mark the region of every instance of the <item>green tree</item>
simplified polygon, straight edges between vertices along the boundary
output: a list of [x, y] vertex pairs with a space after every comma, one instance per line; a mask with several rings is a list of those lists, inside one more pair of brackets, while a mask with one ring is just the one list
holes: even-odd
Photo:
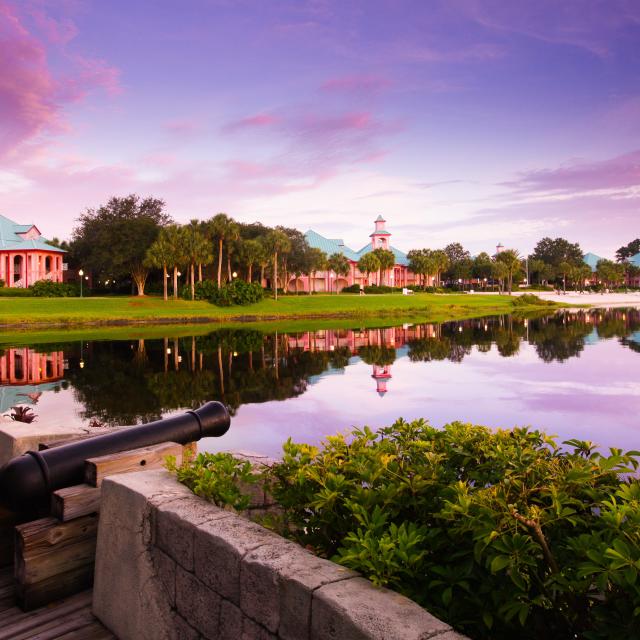
[[100, 279], [120, 279], [129, 275], [135, 283], [139, 297], [143, 295], [149, 268], [146, 262], [146, 253], [157, 237], [162, 227], [170, 223], [171, 219], [164, 211], [165, 204], [162, 200], [150, 197], [142, 199], [137, 195], [133, 194], [125, 197], [113, 197], [105, 204], [96, 209], [88, 209], [78, 218], [78, 224], [73, 233], [73, 243], [80, 266], [91, 270], [99, 275]]
[[545, 263], [558, 268], [561, 262], [567, 262], [571, 264], [577, 264], [583, 261], [583, 253], [578, 243], [572, 243], [561, 237], [553, 239], [546, 237], [538, 242], [531, 257], [533, 259], [541, 260]]
[[273, 281], [272, 285], [275, 301], [278, 297], [278, 257], [289, 252], [291, 249], [291, 242], [285, 233], [279, 230], [271, 230], [265, 238], [265, 245], [272, 259], [273, 269]]
[[359, 260], [357, 265], [360, 272], [365, 274], [365, 280], [367, 285], [369, 282], [369, 275], [372, 273], [377, 273], [380, 269], [380, 262], [377, 256], [374, 252], [368, 252], [362, 256]]
[[222, 284], [222, 271], [223, 249], [224, 244], [227, 239], [239, 232], [237, 225], [226, 213], [218, 213], [208, 222], [209, 232], [213, 239], [218, 245], [217, 285], [220, 288]]
[[161, 229], [159, 235], [147, 251], [146, 258], [146, 262], [149, 267], [156, 268], [161, 268], [163, 272], [163, 296], [165, 301], [168, 300], [168, 267], [173, 266], [177, 263], [176, 254], [178, 250], [173, 242], [174, 238], [171, 232], [173, 225]]
[[328, 257], [327, 264], [328, 268], [336, 274], [336, 293], [338, 293], [338, 288], [337, 279], [339, 275], [346, 276], [349, 272], [350, 268], [350, 264], [348, 259], [343, 254], [339, 253], [335, 253]]
[[482, 281], [486, 288], [486, 281], [491, 277], [492, 271], [492, 261], [490, 256], [486, 252], [482, 252], [473, 259], [472, 275], [480, 281]]
[[509, 276], [509, 269], [505, 263], [505, 262], [496, 260], [492, 266], [492, 279], [497, 280], [499, 284], [499, 289], [500, 293], [504, 292], [505, 285], [505, 281]]
[[[380, 264], [379, 272], [381, 277], [378, 284], [389, 284], [388, 274], [388, 270], [393, 268], [395, 264], [395, 256], [391, 250], [381, 248], [377, 248], [372, 253], [376, 255]], [[384, 283], [382, 281], [383, 274], [385, 274]]]
[[531, 280], [537, 280], [537, 283], [541, 285], [543, 281], [543, 277], [546, 264], [541, 259], [529, 258], [529, 272]]
[[619, 262], [623, 262], [629, 258], [639, 253], [640, 253], [640, 238], [637, 238], [628, 244], [624, 246], [619, 248], [616, 252], [616, 260]]
[[504, 264], [507, 269], [509, 295], [512, 295], [513, 281], [516, 274], [520, 272], [521, 268], [521, 263], [519, 254], [516, 250], [511, 249], [500, 252], [496, 257], [496, 261]]
[[599, 260], [596, 266], [596, 271], [598, 278], [610, 287], [619, 286], [624, 281], [625, 273], [625, 269], [623, 264], [612, 262], [614, 261], [604, 260]]
[[309, 253], [309, 261], [308, 266], [312, 284], [311, 289], [314, 294], [315, 292], [315, 288], [316, 272], [325, 270], [327, 267], [327, 254], [318, 248], [310, 248]]
[[242, 262], [247, 269], [247, 281], [252, 282], [252, 268], [254, 264], [259, 264], [261, 259], [264, 248], [260, 241], [255, 239], [251, 239], [242, 241], [240, 255]]
[[209, 242], [201, 230], [199, 221], [194, 219], [188, 224], [183, 226], [183, 231], [181, 235], [182, 245], [182, 252], [189, 267], [189, 274], [191, 294], [191, 299], [195, 300], [195, 268], [197, 264], [206, 263], [212, 259], [211, 251]]
[[564, 260], [557, 265], [557, 270], [558, 274], [562, 277], [563, 289], [566, 293], [566, 281], [567, 277], [571, 272], [575, 265], [575, 263], [572, 263], [566, 260]]

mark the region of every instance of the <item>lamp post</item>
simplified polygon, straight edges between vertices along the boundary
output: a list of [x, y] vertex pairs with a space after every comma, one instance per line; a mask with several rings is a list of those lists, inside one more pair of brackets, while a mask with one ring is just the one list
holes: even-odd
[[80, 296], [82, 299], [83, 295], [83, 279], [84, 273], [83, 269], [81, 269], [78, 272], [79, 277], [80, 275]]

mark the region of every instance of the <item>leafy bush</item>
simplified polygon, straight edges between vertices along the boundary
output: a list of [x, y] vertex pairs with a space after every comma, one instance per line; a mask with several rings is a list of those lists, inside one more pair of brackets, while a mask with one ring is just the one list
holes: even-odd
[[[196, 283], [194, 289], [196, 300], [207, 300], [213, 304], [220, 306], [249, 305], [260, 301], [263, 297], [264, 293], [260, 284], [255, 282], [249, 283], [242, 280], [236, 279], [218, 289], [217, 284], [209, 280]], [[185, 299], [191, 300], [191, 292], [190, 285], [184, 285], [180, 292], [180, 296]]]
[[[567, 441], [568, 450], [561, 450], [553, 437], [529, 429], [498, 430], [458, 423], [437, 430], [420, 419], [410, 423], [400, 420], [376, 433], [367, 428], [354, 430], [348, 438], [341, 435], [327, 438], [322, 448], [286, 442], [282, 462], [271, 469], [265, 479], [274, 498], [283, 508], [283, 515], [273, 515], [265, 523], [316, 552], [362, 573], [376, 584], [388, 586], [408, 596], [474, 638], [511, 639], [555, 638], [620, 639], [637, 638], [640, 627], [640, 483], [634, 475], [640, 454], [612, 449], [607, 457], [595, 451], [591, 442]], [[242, 502], [206, 459], [178, 471], [181, 480], [220, 501], [242, 506]], [[213, 461], [217, 470], [231, 480], [245, 472], [226, 460]]]
[[2, 287], [0, 290], [0, 297], [31, 297], [32, 293], [29, 289], [14, 287]]
[[514, 306], [518, 307], [535, 305], [538, 306], [553, 306], [555, 302], [551, 301], [544, 300], [533, 294], [524, 294], [520, 296], [514, 297], [512, 301]]
[[[59, 283], [48, 280], [40, 280], [29, 287], [30, 294], [35, 297], [75, 297], [79, 296], [79, 288], [76, 284]], [[85, 288], [85, 293], [90, 293], [86, 290]]]
[[5, 286], [5, 282], [4, 280], [0, 278], [0, 288], [6, 287]]

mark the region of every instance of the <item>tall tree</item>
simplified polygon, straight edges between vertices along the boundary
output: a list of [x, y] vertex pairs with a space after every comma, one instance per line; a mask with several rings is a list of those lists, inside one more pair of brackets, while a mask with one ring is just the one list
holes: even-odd
[[616, 260], [619, 262], [623, 262], [637, 254], [640, 253], [640, 238], [637, 238], [628, 244], [624, 246], [619, 248], [616, 252]]
[[[388, 270], [392, 268], [395, 264], [395, 256], [391, 250], [381, 248], [377, 248], [372, 252], [378, 258], [380, 265], [380, 275], [388, 275]], [[384, 283], [388, 285], [388, 277], [385, 277], [386, 283]], [[380, 280], [378, 284], [383, 284]]]
[[449, 258], [447, 254], [444, 250], [434, 250], [432, 253], [432, 257], [435, 271], [436, 281], [436, 286], [441, 286], [441, 275], [449, 266], [450, 262]]
[[310, 248], [309, 253], [309, 273], [312, 284], [311, 289], [314, 294], [315, 292], [315, 283], [317, 271], [324, 271], [327, 267], [327, 254], [318, 248]]
[[492, 260], [488, 253], [482, 252], [474, 258], [473, 263], [472, 273], [474, 277], [483, 282], [486, 287], [486, 281], [492, 276]]
[[571, 243], [565, 239], [560, 237], [553, 239], [546, 237], [538, 242], [530, 259], [542, 260], [545, 263], [557, 267], [564, 261], [573, 265], [578, 264], [583, 261], [583, 253], [578, 243]]
[[279, 230], [271, 230], [265, 238], [265, 244], [272, 258], [273, 270], [273, 281], [272, 285], [275, 300], [278, 300], [278, 257], [290, 251], [291, 247], [291, 242], [285, 233]]
[[247, 269], [247, 281], [252, 283], [252, 268], [254, 264], [259, 264], [262, 256], [263, 248], [262, 244], [256, 239], [243, 240], [241, 246], [241, 258], [244, 265]]
[[191, 220], [189, 224], [185, 225], [181, 236], [182, 242], [182, 252], [189, 267], [189, 273], [191, 296], [191, 300], [195, 299], [195, 268], [197, 264], [209, 262], [212, 258], [210, 244], [201, 230], [200, 225], [198, 220]]
[[380, 270], [380, 262], [375, 252], [368, 252], [361, 257], [358, 262], [358, 268], [360, 272], [365, 274], [366, 284], [368, 284], [369, 280], [369, 274], [377, 272]]
[[209, 231], [214, 241], [218, 246], [217, 286], [221, 288], [222, 280], [222, 271], [223, 249], [224, 244], [230, 233], [235, 231], [234, 227], [235, 223], [226, 213], [218, 213], [208, 222]]
[[166, 302], [168, 299], [168, 268], [173, 262], [175, 253], [175, 249], [169, 237], [168, 232], [169, 226], [161, 230], [159, 235], [147, 251], [146, 258], [147, 265], [154, 268], [161, 268], [163, 272], [163, 297]]
[[514, 276], [521, 270], [521, 262], [519, 254], [516, 250], [510, 249], [501, 252], [496, 257], [496, 261], [505, 265], [507, 272], [509, 295], [512, 295], [512, 292]]
[[105, 204], [96, 209], [88, 209], [78, 218], [78, 224], [73, 233], [73, 241], [75, 252], [81, 267], [90, 269], [102, 279], [120, 279], [129, 275], [135, 283], [139, 297], [143, 295], [149, 268], [145, 260], [147, 251], [157, 237], [162, 227], [170, 223], [171, 219], [164, 211], [165, 201], [150, 197], [142, 199], [137, 195], [133, 194], [125, 197], [113, 197]]
[[337, 281], [339, 275], [345, 276], [349, 273], [350, 267], [349, 260], [341, 253], [336, 252], [329, 256], [327, 263], [329, 269], [336, 274], [336, 293], [338, 293], [338, 285]]
[[504, 262], [496, 260], [492, 266], [492, 277], [494, 280], [498, 280], [500, 293], [504, 292], [504, 286], [505, 279], [507, 279], [509, 275], [509, 270], [507, 266]]

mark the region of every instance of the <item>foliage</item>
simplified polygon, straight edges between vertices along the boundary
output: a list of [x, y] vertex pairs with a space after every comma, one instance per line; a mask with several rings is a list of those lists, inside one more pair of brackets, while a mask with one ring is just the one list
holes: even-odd
[[596, 271], [598, 278], [609, 286], [615, 286], [619, 285], [624, 281], [625, 273], [625, 269], [624, 265], [607, 260], [599, 260], [596, 266]]
[[[194, 283], [194, 300], [213, 300], [217, 293], [217, 287], [215, 283], [209, 280], [204, 280], [204, 281]], [[188, 284], [183, 286], [180, 292], [180, 296], [185, 300], [191, 300], [191, 286]]]
[[555, 306], [555, 302], [544, 300], [533, 294], [524, 294], [513, 299], [513, 305], [516, 307], [529, 306], [533, 305], [538, 306]]
[[30, 407], [27, 407], [18, 405], [11, 407], [12, 413], [10, 414], [11, 420], [15, 421], [29, 424], [35, 421], [37, 417], [36, 415]]
[[334, 253], [327, 259], [327, 268], [335, 273], [336, 276], [335, 289], [338, 294], [338, 287], [337, 278], [341, 276], [345, 277], [350, 272], [350, 264], [348, 259], [342, 253]]
[[[364, 293], [369, 294], [385, 294], [402, 291], [400, 290], [402, 289], [381, 285], [383, 286], [373, 285], [368, 285], [363, 288]], [[355, 284], [343, 288], [342, 291], [344, 293], [360, 293], [360, 284]]]
[[214, 287], [207, 299], [213, 304], [217, 306], [225, 307], [237, 305], [247, 305], [259, 302], [263, 297], [263, 290], [260, 284], [255, 282], [250, 283], [237, 279], [219, 288]]
[[[271, 516], [266, 524], [320, 554], [362, 573], [376, 584], [388, 586], [408, 596], [474, 638], [511, 639], [557, 638], [622, 639], [636, 637], [640, 624], [640, 482], [634, 477], [640, 453], [611, 449], [609, 455], [600, 454], [590, 442], [570, 440], [562, 450], [553, 437], [526, 428], [495, 430], [456, 422], [437, 430], [421, 419], [408, 423], [401, 419], [376, 433], [367, 427], [327, 438], [322, 448], [286, 441], [282, 461], [266, 473], [269, 490], [284, 510], [280, 517]], [[213, 479], [205, 465], [190, 466], [183, 474], [194, 485], [220, 483], [224, 488], [237, 471], [228, 460], [229, 477]], [[233, 505], [241, 499], [227, 488]], [[194, 477], [187, 474], [205, 468]]]
[[[366, 281], [368, 282], [369, 275], [379, 271], [381, 267], [380, 261], [374, 252], [367, 252], [359, 260], [357, 264], [358, 270], [366, 276]], [[353, 285], [357, 287], [355, 292], [359, 291], [359, 285]]]
[[74, 229], [73, 242], [75, 253], [85, 269], [89, 268], [97, 274], [100, 279], [120, 279], [130, 275], [138, 287], [139, 296], [143, 294], [148, 270], [145, 263], [147, 249], [152, 245], [162, 227], [170, 222], [169, 216], [164, 213], [164, 201], [150, 197], [143, 199], [136, 195], [131, 195], [124, 197], [113, 197], [105, 204], [96, 209], [89, 209], [79, 217], [79, 225]]
[[539, 260], [548, 265], [557, 267], [564, 261], [573, 264], [580, 264], [583, 260], [583, 253], [578, 243], [572, 244], [565, 239], [560, 237], [553, 239], [546, 236], [537, 243], [533, 253], [530, 258], [535, 260]]
[[6, 284], [4, 280], [0, 278], [0, 288], [1, 288], [5, 287], [5, 283]]
[[27, 289], [32, 297], [75, 297], [79, 296], [79, 286], [75, 284], [61, 283], [55, 282], [48, 280], [39, 280]]
[[637, 238], [624, 246], [619, 248], [616, 252], [616, 259], [619, 263], [627, 260], [640, 252], [640, 238]]
[[168, 456], [166, 468], [171, 472], [176, 474], [178, 481], [186, 485], [197, 495], [221, 507], [228, 506], [236, 510], [246, 509], [249, 505], [250, 498], [242, 492], [242, 487], [256, 482], [250, 462], [238, 460], [228, 453], [199, 453], [194, 460], [185, 459], [178, 467], [174, 456]]
[[513, 281], [518, 275], [521, 270], [521, 266], [519, 253], [515, 250], [509, 249], [498, 254], [496, 258], [496, 262], [501, 263], [506, 266], [508, 277], [508, 283], [509, 293], [511, 296], [513, 285]]

